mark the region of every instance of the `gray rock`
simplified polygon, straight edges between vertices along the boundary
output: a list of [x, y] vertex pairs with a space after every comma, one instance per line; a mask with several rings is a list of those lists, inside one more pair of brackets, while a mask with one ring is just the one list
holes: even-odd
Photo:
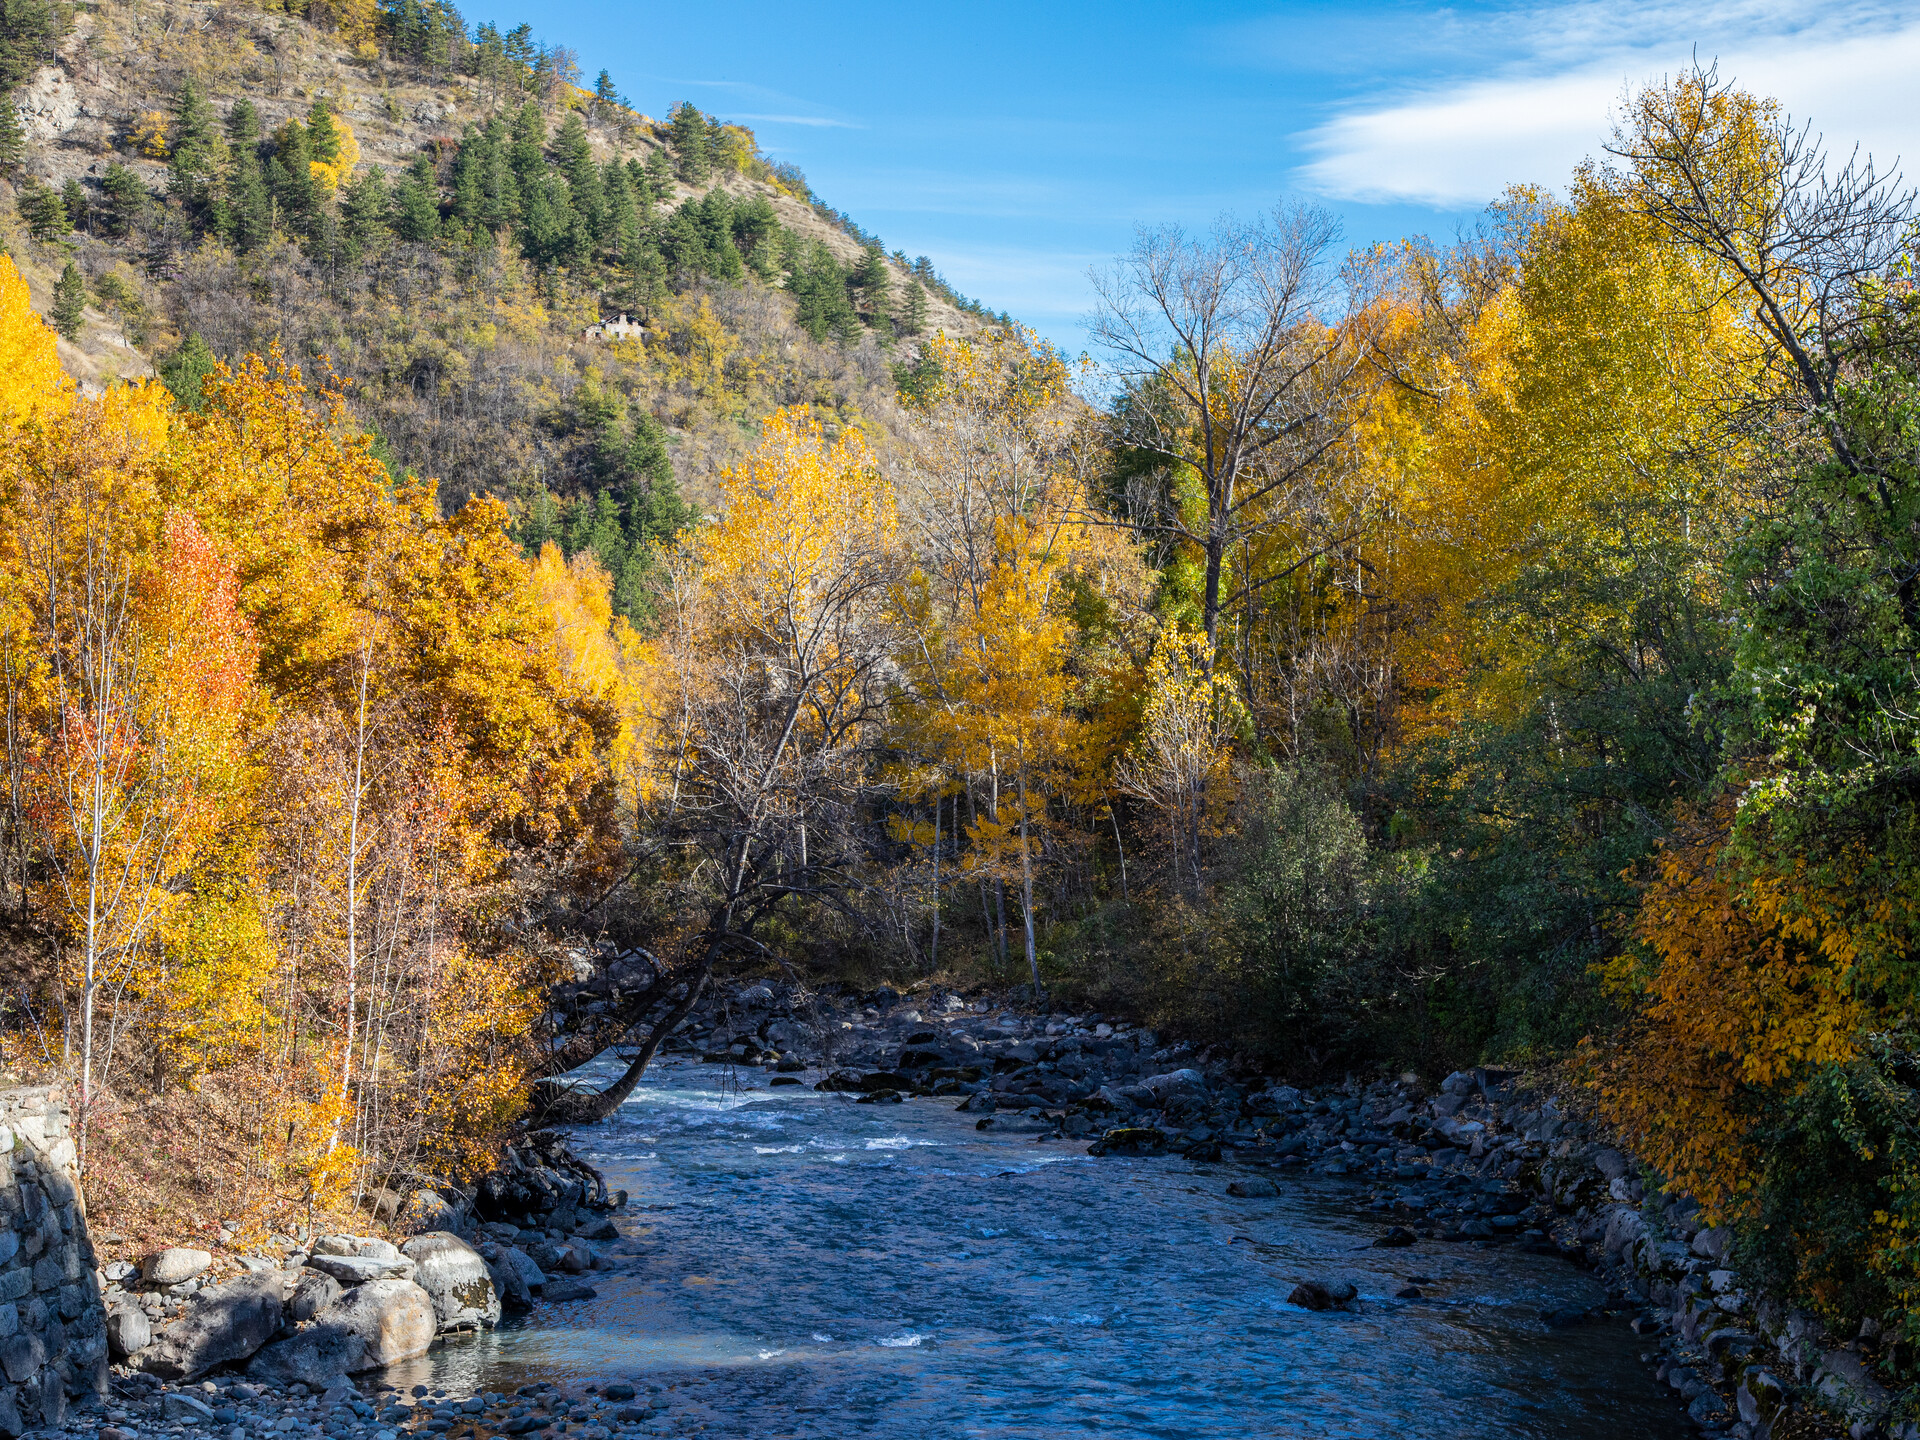
[[504, 1258], [505, 1247], [495, 1247], [496, 1254], [488, 1260], [488, 1268], [496, 1293], [503, 1306], [520, 1310], [531, 1309], [533, 1299], [530, 1289], [516, 1267]]
[[1205, 1090], [1205, 1079], [1199, 1071], [1191, 1068], [1183, 1068], [1170, 1072], [1148, 1077], [1141, 1082], [1142, 1086], [1159, 1100], [1178, 1093], [1199, 1093]]
[[572, 1279], [550, 1281], [543, 1291], [543, 1299], [553, 1303], [560, 1303], [597, 1298], [597, 1293], [593, 1287], [581, 1281]]
[[342, 1286], [334, 1277], [318, 1269], [304, 1267], [297, 1272], [292, 1292], [286, 1303], [286, 1317], [294, 1321], [302, 1323], [312, 1320], [342, 1297]]
[[1629, 1167], [1629, 1161], [1619, 1150], [1604, 1148], [1596, 1152], [1592, 1158], [1595, 1166], [1606, 1180], [1610, 1182], [1626, 1177]]
[[214, 1418], [213, 1410], [202, 1401], [192, 1396], [170, 1391], [162, 1396], [162, 1415], [166, 1420], [191, 1424], [211, 1424]]
[[407, 1278], [374, 1279], [354, 1288], [318, 1317], [316, 1326], [338, 1325], [361, 1337], [365, 1347], [360, 1368], [374, 1368], [426, 1352], [439, 1328], [433, 1303], [427, 1292]]
[[162, 1332], [142, 1356], [141, 1367], [168, 1380], [190, 1380], [221, 1364], [249, 1358], [272, 1339], [281, 1325], [284, 1305], [283, 1278], [276, 1274], [250, 1275], [203, 1293], [184, 1317]]
[[412, 1261], [398, 1255], [392, 1260], [359, 1256], [325, 1255], [315, 1253], [308, 1262], [309, 1266], [330, 1275], [345, 1286], [356, 1287], [377, 1281], [389, 1280], [412, 1281], [416, 1268]]
[[124, 1360], [145, 1348], [151, 1341], [151, 1325], [145, 1313], [136, 1306], [124, 1305], [109, 1314], [106, 1323], [106, 1332], [111, 1355], [116, 1360]]
[[416, 1234], [440, 1231], [456, 1233], [469, 1228], [468, 1221], [463, 1209], [437, 1190], [423, 1188], [414, 1191], [409, 1195], [401, 1213], [400, 1222], [405, 1229]]
[[501, 1261], [515, 1270], [524, 1286], [530, 1290], [538, 1290], [547, 1283], [547, 1275], [526, 1251], [516, 1246], [508, 1246], [502, 1252]]
[[181, 1283], [204, 1272], [212, 1263], [211, 1253], [202, 1250], [176, 1247], [161, 1251], [145, 1260], [142, 1277], [150, 1284], [169, 1285]]
[[316, 1323], [259, 1351], [248, 1364], [246, 1374], [253, 1380], [281, 1388], [298, 1382], [317, 1390], [325, 1390], [334, 1380], [361, 1368], [366, 1346], [363, 1337], [341, 1326]]
[[1279, 1188], [1271, 1179], [1260, 1177], [1247, 1177], [1230, 1183], [1227, 1188], [1227, 1193], [1231, 1196], [1246, 1198], [1273, 1198], [1278, 1196]]
[[402, 1249], [417, 1268], [415, 1282], [430, 1296], [441, 1332], [492, 1327], [500, 1321], [501, 1303], [485, 1259], [457, 1235], [443, 1231], [434, 1231], [408, 1239]]
[[1298, 1284], [1288, 1296], [1288, 1303], [1315, 1311], [1323, 1311], [1350, 1306], [1357, 1300], [1357, 1288], [1348, 1282], [1305, 1281]]
[[1731, 1246], [1731, 1233], [1725, 1226], [1699, 1230], [1692, 1239], [1691, 1248], [1695, 1255], [1712, 1260], [1720, 1261], [1725, 1259]]

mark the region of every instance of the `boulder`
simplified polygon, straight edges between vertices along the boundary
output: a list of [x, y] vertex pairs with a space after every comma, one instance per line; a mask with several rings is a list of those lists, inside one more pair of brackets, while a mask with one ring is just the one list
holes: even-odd
[[204, 1272], [212, 1263], [211, 1253], [202, 1250], [176, 1247], [163, 1250], [148, 1258], [143, 1264], [142, 1275], [147, 1284], [168, 1285], [179, 1284]]
[[408, 1197], [400, 1217], [400, 1224], [411, 1233], [448, 1232], [456, 1233], [469, 1228], [464, 1208], [435, 1189], [416, 1189]]
[[1165, 1135], [1161, 1130], [1151, 1127], [1120, 1127], [1107, 1130], [1101, 1139], [1089, 1146], [1088, 1155], [1125, 1154], [1141, 1155], [1158, 1153], [1165, 1148]]
[[179, 1393], [167, 1393], [162, 1396], [161, 1412], [165, 1420], [196, 1425], [211, 1424], [215, 1418], [212, 1408], [199, 1398]]
[[252, 1358], [245, 1371], [250, 1379], [280, 1388], [300, 1382], [319, 1392], [340, 1378], [363, 1367], [365, 1341], [361, 1336], [338, 1325], [315, 1323], [292, 1336], [265, 1347]]
[[1196, 1094], [1205, 1091], [1205, 1079], [1199, 1071], [1191, 1068], [1183, 1068], [1174, 1071], [1145, 1078], [1140, 1084], [1156, 1097], [1162, 1099], [1178, 1093]]
[[1298, 1284], [1288, 1296], [1288, 1303], [1313, 1311], [1323, 1311], [1346, 1307], [1357, 1301], [1357, 1288], [1348, 1282], [1305, 1281]]
[[485, 1259], [458, 1236], [448, 1231], [432, 1231], [407, 1240], [402, 1253], [416, 1265], [415, 1283], [430, 1296], [440, 1332], [493, 1327], [500, 1319], [501, 1303]]
[[503, 1250], [501, 1262], [515, 1269], [523, 1284], [530, 1290], [538, 1290], [547, 1282], [547, 1276], [537, 1262], [522, 1247], [510, 1246]]
[[362, 1348], [358, 1361], [347, 1365], [348, 1371], [376, 1368], [426, 1352], [439, 1328], [431, 1297], [409, 1279], [376, 1279], [353, 1288], [320, 1315], [306, 1334], [334, 1329], [357, 1338]]
[[1231, 1182], [1227, 1188], [1228, 1195], [1243, 1198], [1273, 1198], [1278, 1196], [1280, 1190], [1273, 1180], [1263, 1177], [1248, 1177]]
[[314, 1254], [308, 1261], [308, 1265], [329, 1275], [347, 1287], [358, 1287], [374, 1281], [390, 1280], [411, 1281], [417, 1269], [412, 1261], [397, 1255], [392, 1259], [370, 1257]]
[[860, 1072], [845, 1068], [832, 1071], [813, 1087], [818, 1091], [837, 1092], [858, 1092], [863, 1089], [863, 1077]]
[[341, 1298], [343, 1290], [339, 1281], [323, 1271], [309, 1267], [304, 1267], [297, 1272], [293, 1289], [286, 1303], [285, 1314], [288, 1319], [303, 1323], [313, 1319]]
[[521, 1310], [530, 1309], [533, 1302], [531, 1290], [517, 1268], [505, 1258], [506, 1247], [494, 1246], [488, 1262], [488, 1269], [495, 1291], [503, 1306]]
[[145, 1313], [136, 1306], [124, 1305], [108, 1314], [106, 1330], [110, 1353], [115, 1360], [125, 1360], [147, 1347], [151, 1341], [151, 1325]]
[[213, 1368], [252, 1356], [272, 1339], [280, 1327], [284, 1311], [284, 1279], [279, 1273], [246, 1276], [202, 1293], [185, 1316], [163, 1331], [142, 1356], [142, 1368], [171, 1381], [190, 1380]]

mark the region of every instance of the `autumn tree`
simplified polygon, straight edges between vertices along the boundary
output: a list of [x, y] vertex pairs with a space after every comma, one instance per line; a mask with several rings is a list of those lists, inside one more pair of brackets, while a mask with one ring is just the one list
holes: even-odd
[[767, 420], [756, 452], [723, 476], [723, 514], [716, 524], [691, 532], [681, 543], [659, 633], [643, 654], [649, 711], [638, 791], [645, 834], [678, 875], [691, 918], [672, 977], [682, 991], [616, 1083], [595, 1095], [548, 1090], [542, 1100], [549, 1114], [588, 1119], [610, 1113], [631, 1093], [662, 1041], [695, 1004], [716, 963], [731, 952], [763, 953], [754, 931], [781, 904], [853, 906], [865, 865], [859, 825], [876, 786], [874, 752], [881, 735], [895, 632], [888, 601], [900, 574], [898, 524], [892, 491], [857, 431], [831, 440], [804, 414], [782, 411]]

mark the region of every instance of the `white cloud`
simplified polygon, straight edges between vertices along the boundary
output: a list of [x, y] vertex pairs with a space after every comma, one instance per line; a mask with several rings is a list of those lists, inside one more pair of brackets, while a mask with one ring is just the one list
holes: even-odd
[[855, 122], [827, 117], [792, 114], [773, 114], [745, 113], [728, 117], [734, 120], [768, 124], [783, 124], [824, 128], [847, 128], [851, 129], [866, 128]]
[[[1406, 201], [1450, 208], [1487, 202], [1511, 182], [1561, 185], [1581, 158], [1598, 153], [1609, 131], [1609, 112], [1627, 90], [1679, 71], [1697, 53], [1703, 62], [1717, 58], [1722, 76], [1779, 99], [1796, 118], [1811, 118], [1833, 150], [1845, 154], [1856, 142], [1885, 166], [1903, 154], [1920, 161], [1920, 112], [1913, 100], [1916, 73], [1920, 73], [1920, 14], [1898, 17], [1843, 7], [1807, 24], [1796, 7], [1739, 6], [1706, 13], [1696, 29], [1670, 8], [1642, 9], [1621, 22], [1614, 45], [1598, 54], [1591, 5], [1534, 11], [1537, 33], [1525, 58], [1494, 77], [1468, 78], [1373, 104], [1361, 103], [1300, 138], [1314, 157], [1297, 172], [1303, 185], [1327, 196], [1360, 201]], [[1573, 37], [1589, 43], [1588, 57], [1573, 63]]]

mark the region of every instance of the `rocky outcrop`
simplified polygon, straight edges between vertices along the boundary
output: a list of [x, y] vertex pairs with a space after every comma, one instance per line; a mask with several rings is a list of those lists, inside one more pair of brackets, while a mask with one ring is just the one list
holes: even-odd
[[143, 1368], [171, 1380], [191, 1380], [219, 1365], [249, 1358], [275, 1336], [282, 1323], [289, 1277], [283, 1271], [243, 1277], [204, 1293], [188, 1315], [169, 1329], [140, 1357]]
[[28, 1087], [0, 1091], [0, 1264], [0, 1436], [18, 1436], [31, 1426], [58, 1424], [70, 1400], [105, 1393], [108, 1353], [106, 1316], [95, 1279], [95, 1259], [78, 1182], [70, 1112], [63, 1094], [57, 1087]]

